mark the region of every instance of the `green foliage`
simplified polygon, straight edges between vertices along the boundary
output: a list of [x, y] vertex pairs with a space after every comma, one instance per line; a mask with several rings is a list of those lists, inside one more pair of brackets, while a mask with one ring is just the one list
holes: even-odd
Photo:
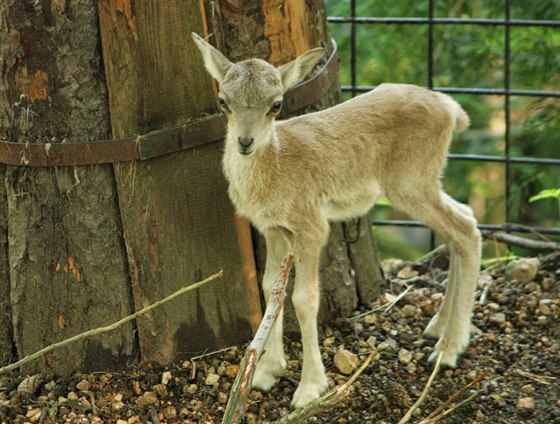
[[[505, 26], [449, 25], [437, 24], [433, 33], [433, 81], [435, 87], [497, 88], [505, 88]], [[356, 81], [358, 85], [375, 86], [385, 82], [397, 82], [428, 86], [428, 26], [405, 24], [356, 24]], [[510, 81], [512, 89], [560, 91], [560, 28], [551, 27], [512, 26], [510, 30]], [[512, 157], [559, 157], [560, 127], [560, 98], [515, 96], [510, 98], [510, 153]], [[460, 161], [449, 162], [443, 182], [446, 190], [457, 199], [472, 206], [478, 219], [483, 223], [503, 223], [506, 219], [505, 191], [506, 167], [503, 163]], [[505, 97], [497, 95], [461, 95], [454, 96], [472, 118], [470, 130], [454, 137], [450, 152], [501, 156], [505, 155]], [[560, 210], [550, 202], [529, 202], [531, 196], [551, 187], [560, 187], [560, 166], [511, 164], [509, 177], [511, 181], [510, 217], [512, 221], [528, 225], [557, 226], [560, 219]], [[505, 19], [504, 0], [439, 0], [434, 3], [434, 17]], [[356, 15], [378, 17], [428, 17], [428, 0], [402, 0], [394, 3], [383, 0], [361, 0], [356, 2]], [[560, 20], [560, 1], [554, 0], [511, 1], [511, 19], [528, 20]], [[350, 56], [350, 24], [334, 24], [329, 27], [338, 44], [342, 60], [340, 74], [342, 85], [351, 85]], [[350, 16], [350, 1], [325, 0], [328, 16]], [[387, 205], [374, 210], [374, 219], [404, 219]], [[406, 248], [411, 244], [405, 235], [402, 243]]]

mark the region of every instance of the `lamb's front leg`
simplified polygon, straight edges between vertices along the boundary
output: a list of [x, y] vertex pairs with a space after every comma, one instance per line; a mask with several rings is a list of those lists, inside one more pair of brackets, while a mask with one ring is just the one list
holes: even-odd
[[328, 388], [328, 381], [322, 361], [318, 340], [317, 318], [319, 307], [319, 289], [318, 270], [319, 256], [323, 241], [312, 240], [309, 245], [296, 246], [296, 278], [292, 300], [295, 308], [296, 315], [300, 324], [303, 352], [303, 360], [301, 377], [299, 385], [293, 397], [292, 404], [296, 408], [301, 407], [318, 397]]
[[[287, 364], [284, 355], [283, 343], [282, 339], [283, 333], [282, 310], [279, 315], [264, 347], [264, 351], [256, 367], [252, 383], [253, 387], [266, 391], [270, 390], [284, 372]], [[265, 233], [267, 251], [266, 266], [263, 281], [263, 289], [266, 302], [268, 303], [273, 285], [280, 268], [282, 260], [289, 251], [289, 245], [281, 230], [277, 229], [271, 229]]]

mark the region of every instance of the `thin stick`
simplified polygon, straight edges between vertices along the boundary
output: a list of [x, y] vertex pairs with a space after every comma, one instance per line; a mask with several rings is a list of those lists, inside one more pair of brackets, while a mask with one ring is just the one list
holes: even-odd
[[428, 419], [431, 419], [441, 414], [444, 409], [446, 408], [460, 396], [473, 386], [482, 380], [489, 372], [488, 368], [482, 372], [474, 379], [472, 381], [456, 392], [451, 396], [437, 408], [428, 416]]
[[293, 424], [300, 423], [327, 410], [339, 402], [342, 398], [346, 396], [351, 386], [367, 367], [370, 363], [378, 354], [376, 350], [373, 350], [368, 356], [352, 376], [343, 385], [330, 390], [318, 398], [314, 400], [302, 408], [296, 410], [287, 416], [278, 421], [277, 424]]
[[421, 421], [419, 424], [433, 424], [435, 423], [446, 416], [450, 414], [460, 407], [471, 401], [477, 396], [479, 395], [480, 391], [475, 391], [472, 395], [460, 402], [454, 405], [450, 408], [439, 415], [429, 419]]
[[223, 418], [222, 423], [227, 424], [234, 424], [240, 422], [244, 415], [246, 402], [251, 389], [251, 385], [257, 362], [263, 352], [265, 343], [283, 307], [286, 289], [289, 277], [289, 272], [293, 264], [294, 258], [294, 253], [290, 252], [284, 259], [272, 289], [270, 297], [262, 320], [253, 339], [247, 348], [238, 373], [231, 390], [229, 400]]
[[423, 391], [418, 399], [407, 412], [404, 417], [400, 420], [398, 424], [403, 424], [407, 423], [410, 419], [413, 413], [423, 402], [435, 378], [439, 371], [442, 359], [446, 349], [448, 340], [444, 339], [433, 370]]
[[520, 247], [535, 251], [551, 251], [560, 250], [560, 244], [552, 241], [540, 241], [527, 238], [504, 233], [493, 233], [489, 234], [484, 234], [484, 238], [492, 239], [506, 244]]
[[144, 314], [145, 314], [187, 292], [198, 288], [214, 280], [223, 276], [223, 269], [217, 273], [205, 279], [195, 283], [187, 287], [183, 287], [167, 297], [156, 302], [144, 308], [139, 311], [127, 316], [116, 322], [110, 325], [86, 331], [59, 342], [50, 345], [10, 365], [0, 368], [0, 374], [11, 371], [27, 363], [31, 362], [52, 351], [59, 349], [84, 338], [96, 336], [116, 329]]
[[397, 296], [391, 301], [386, 302], [381, 305], [374, 307], [368, 311], [350, 318], [352, 320], [357, 320], [363, 317], [379, 311], [387, 312], [401, 300], [414, 286], [408, 286], [404, 291]]

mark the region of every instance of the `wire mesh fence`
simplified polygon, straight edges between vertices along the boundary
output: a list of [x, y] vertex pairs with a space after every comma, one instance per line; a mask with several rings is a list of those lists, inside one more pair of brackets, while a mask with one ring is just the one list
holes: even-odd
[[[497, 217], [479, 216], [481, 229], [514, 232], [535, 232], [556, 236], [560, 235], [558, 223], [560, 213], [551, 206], [538, 217], [530, 213], [527, 198], [521, 200], [518, 188], [529, 184], [519, 170], [530, 169], [533, 176], [538, 175], [542, 184], [560, 188], [560, 133], [549, 132], [550, 128], [560, 128], [559, 121], [545, 127], [536, 125], [531, 134], [534, 139], [519, 133], [520, 102], [527, 108], [549, 109], [546, 120], [560, 119], [560, 80], [556, 66], [560, 61], [560, 7], [544, 0], [535, 2], [531, 11], [512, 6], [510, 0], [494, 0], [490, 2], [466, 2], [480, 5], [477, 10], [464, 11], [452, 10], [459, 2], [428, 0], [424, 2], [395, 2], [411, 4], [400, 8], [409, 12], [399, 16], [387, 16], [400, 10], [387, 10], [387, 2], [353, 0], [338, 2], [326, 0], [328, 22], [340, 48], [342, 59], [341, 67], [346, 76], [343, 80], [342, 90], [346, 98], [374, 89], [376, 85], [362, 82], [372, 80], [367, 73], [384, 65], [394, 65], [394, 70], [379, 72], [378, 79], [393, 78], [392, 82], [410, 82], [457, 97], [476, 98], [475, 102], [496, 103], [493, 115], [500, 115], [500, 135], [493, 134], [490, 142], [475, 141], [469, 151], [452, 151], [448, 156], [451, 166], [454, 161], [461, 166], [488, 164], [500, 165], [500, 177], [496, 184], [502, 192], [493, 197], [500, 197], [502, 213]], [[374, 217], [374, 226], [424, 227], [421, 223], [402, 219]], [[525, 147], [539, 143], [545, 131], [547, 148], [535, 154], [523, 153], [534, 149]], [[385, 60], [373, 60], [367, 56], [377, 49], [384, 49]], [[525, 48], [525, 39], [536, 34], [534, 47]], [[378, 45], [378, 40], [386, 39], [390, 27], [394, 40]], [[441, 52], [450, 48], [457, 50], [450, 60]], [[542, 63], [533, 63], [530, 59], [541, 52], [544, 57]], [[544, 78], [530, 78], [540, 71], [548, 75]], [[480, 59], [481, 66], [470, 62], [472, 57]], [[476, 139], [478, 131], [474, 130], [467, 138]], [[407, 56], [416, 63], [406, 67]], [[463, 75], [478, 73], [478, 76], [463, 79]], [[493, 202], [491, 194], [486, 194], [485, 202]], [[455, 33], [463, 43], [452, 42]], [[461, 75], [460, 81], [453, 81], [453, 75]], [[490, 143], [497, 147], [488, 153]], [[519, 147], [519, 139], [523, 139], [524, 148]], [[455, 73], [446, 71], [447, 68], [456, 69]], [[530, 112], [523, 112], [526, 121]], [[402, 72], [402, 68], [414, 70]]]

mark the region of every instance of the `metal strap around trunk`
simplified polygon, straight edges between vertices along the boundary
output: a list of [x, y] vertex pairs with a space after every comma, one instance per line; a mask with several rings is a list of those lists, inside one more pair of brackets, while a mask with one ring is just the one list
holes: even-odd
[[[225, 137], [225, 118], [219, 113], [194, 120], [184, 124], [153, 131], [141, 136], [110, 140], [54, 143], [18, 143], [0, 140], [0, 164], [41, 167], [87, 165], [144, 160], [161, 156], [215, 142]], [[283, 116], [291, 114], [303, 109], [323, 97], [338, 79], [338, 58], [336, 44], [333, 39], [333, 51], [324, 66], [311, 78], [290, 89], [286, 94], [284, 100]]]

